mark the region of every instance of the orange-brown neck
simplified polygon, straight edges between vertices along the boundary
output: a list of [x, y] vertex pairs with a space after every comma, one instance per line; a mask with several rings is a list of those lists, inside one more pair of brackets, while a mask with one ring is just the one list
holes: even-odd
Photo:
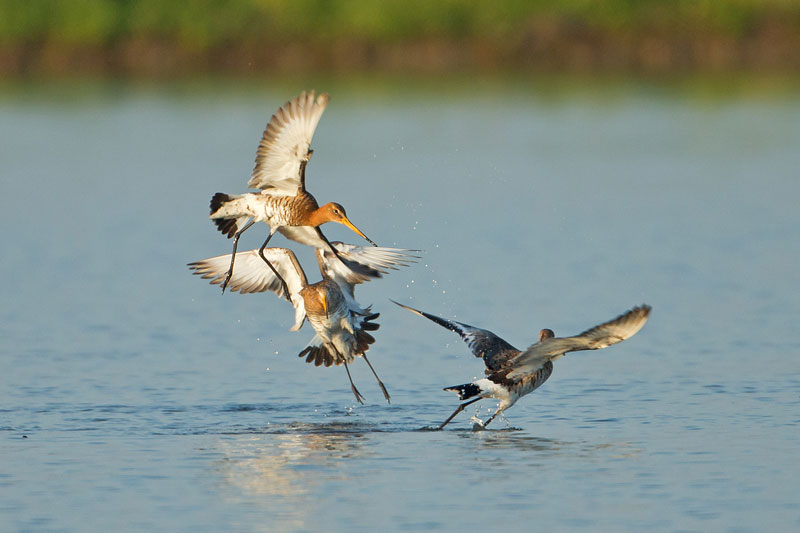
[[324, 314], [326, 305], [324, 304], [325, 298], [325, 291], [320, 287], [315, 284], [306, 287], [300, 292], [302, 297], [303, 297], [306, 313], [315, 314]]
[[326, 206], [322, 206], [312, 210], [308, 211], [305, 216], [305, 225], [317, 227], [325, 223], [333, 220], [329, 211]]
[[301, 291], [304, 302], [306, 313], [310, 315], [329, 315], [334, 312], [341, 302], [342, 298], [341, 293], [333, 282], [325, 280], [308, 286]]

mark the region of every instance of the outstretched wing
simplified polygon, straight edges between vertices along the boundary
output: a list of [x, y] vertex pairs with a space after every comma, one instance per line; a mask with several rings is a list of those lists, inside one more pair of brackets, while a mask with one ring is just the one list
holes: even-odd
[[[341, 262], [330, 249], [321, 248], [317, 249], [318, 262], [322, 275], [336, 282], [344, 291], [348, 291], [352, 294], [353, 286], [373, 279], [380, 278], [390, 270], [395, 270], [407, 266], [417, 261], [420, 257], [412, 254], [418, 250], [401, 249], [387, 247], [359, 246], [338, 242], [331, 243], [338, 253]], [[358, 264], [358, 268], [352, 267]]]
[[488, 371], [495, 371], [502, 366], [504, 362], [521, 352], [492, 332], [457, 322], [448, 320], [404, 305], [392, 300], [395, 304], [423, 317], [427, 318], [445, 328], [455, 332], [463, 339], [476, 357], [483, 358]]
[[594, 327], [574, 337], [557, 338], [548, 338], [533, 345], [508, 363], [515, 368], [508, 376], [514, 376], [535, 371], [548, 361], [551, 361], [571, 351], [592, 350], [608, 347], [631, 337], [641, 329], [647, 321], [651, 310], [650, 306], [643, 304], [607, 322]]
[[[233, 273], [228, 286], [231, 291], [242, 294], [269, 291], [282, 295], [281, 283], [255, 249], [244, 252], [237, 252]], [[304, 304], [300, 291], [307, 283], [307, 279], [294, 254], [291, 250], [283, 248], [264, 248], [264, 255], [285, 281], [290, 293], [291, 302], [295, 309], [295, 323], [291, 331], [299, 329], [302, 325], [305, 314]], [[188, 264], [195, 274], [210, 280], [210, 284], [220, 284], [224, 279], [230, 266], [232, 253], [193, 262]]]
[[325, 93], [316, 96], [314, 91], [305, 92], [284, 104], [272, 117], [267, 125], [258, 148], [254, 170], [247, 186], [264, 190], [274, 195], [295, 195], [298, 188], [305, 190], [304, 177], [306, 165], [311, 155], [310, 146], [315, 129], [329, 101], [329, 96]]

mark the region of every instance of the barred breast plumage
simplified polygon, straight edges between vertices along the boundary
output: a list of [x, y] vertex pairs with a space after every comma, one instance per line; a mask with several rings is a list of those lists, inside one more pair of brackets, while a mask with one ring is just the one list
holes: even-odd
[[[222, 286], [223, 293], [233, 273], [238, 237], [257, 221], [269, 224], [270, 232], [262, 247], [262, 251], [276, 231], [293, 240], [336, 253], [318, 226], [331, 221], [343, 224], [372, 244], [376, 245], [349, 220], [342, 205], [330, 202], [320, 207], [306, 189], [305, 180], [306, 168], [313, 152], [310, 146], [315, 129], [329, 101], [328, 95], [310, 91], [290, 100], [273, 115], [264, 131], [256, 156], [256, 163], [248, 186], [260, 189], [261, 193], [248, 193], [236, 196], [216, 192], [210, 203], [210, 217], [223, 234], [234, 239], [231, 265]], [[277, 276], [287, 298], [289, 293], [286, 283], [262, 253], [261, 258]]]

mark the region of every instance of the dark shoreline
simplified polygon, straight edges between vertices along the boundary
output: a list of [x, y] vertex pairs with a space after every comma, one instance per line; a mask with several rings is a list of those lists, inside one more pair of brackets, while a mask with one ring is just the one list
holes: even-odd
[[159, 78], [203, 74], [318, 73], [342, 73], [368, 71], [391, 73], [448, 74], [491, 71], [643, 74], [647, 75], [707, 73], [800, 73], [800, 31], [779, 24], [738, 38], [722, 35], [691, 35], [681, 38], [591, 31], [586, 28], [556, 27], [550, 32], [533, 32], [513, 43], [486, 40], [462, 42], [429, 39], [380, 44], [355, 40], [326, 43], [260, 43], [256, 45], [232, 44], [193, 51], [170, 42], [129, 40], [106, 46], [70, 46], [42, 43], [19, 46], [0, 45], [0, 75], [11, 77], [81, 75], [122, 75]]

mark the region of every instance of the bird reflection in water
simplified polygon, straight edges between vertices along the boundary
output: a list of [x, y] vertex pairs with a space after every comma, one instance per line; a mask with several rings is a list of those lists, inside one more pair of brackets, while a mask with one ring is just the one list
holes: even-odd
[[215, 464], [216, 469], [227, 486], [233, 489], [228, 497], [258, 502], [275, 510], [276, 517], [286, 521], [286, 525], [302, 527], [306, 506], [319, 492], [320, 488], [331, 481], [342, 481], [348, 478], [348, 469], [341, 467], [341, 462], [364, 456], [364, 446], [369, 428], [361, 424], [332, 423], [328, 424], [304, 424], [296, 423], [271, 433], [222, 436], [218, 443], [218, 450], [222, 456]]

